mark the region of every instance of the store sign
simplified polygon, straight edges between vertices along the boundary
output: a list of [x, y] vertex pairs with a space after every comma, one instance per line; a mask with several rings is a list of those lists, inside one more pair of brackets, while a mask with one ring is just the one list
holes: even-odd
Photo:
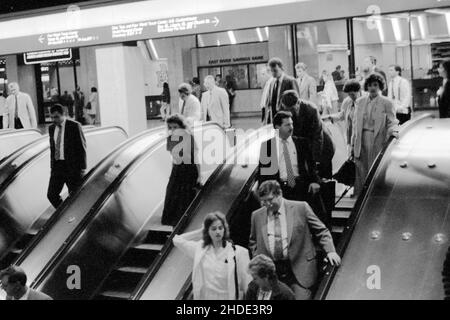
[[269, 58], [268, 47], [268, 42], [263, 42], [259, 43], [255, 43], [231, 45], [215, 47], [209, 47], [193, 49], [193, 61], [196, 66], [203, 67], [208, 66], [229, 65], [242, 64], [268, 62]]
[[24, 53], [23, 55], [25, 64], [35, 64], [51, 62], [71, 60], [72, 58], [72, 51], [69, 47], [64, 49], [58, 49], [42, 51]]

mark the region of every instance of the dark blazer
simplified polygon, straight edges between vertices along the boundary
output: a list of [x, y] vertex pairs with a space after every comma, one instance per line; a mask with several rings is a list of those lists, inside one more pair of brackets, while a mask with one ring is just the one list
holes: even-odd
[[320, 162], [324, 139], [323, 135], [323, 131], [322, 122], [318, 111], [316, 107], [313, 103], [304, 100], [300, 100], [293, 113], [294, 131], [293, 135], [299, 137], [306, 138], [309, 143], [310, 148], [312, 152], [314, 162]]
[[450, 116], [450, 81], [447, 81], [440, 96], [438, 96], [439, 114], [440, 118], [449, 118]]
[[[280, 183], [278, 156], [276, 151], [277, 149], [277, 139], [275, 137], [261, 144], [260, 154], [257, 178], [259, 184], [268, 180], [276, 180]], [[314, 182], [319, 183], [319, 177], [317, 176], [315, 162], [313, 161], [311, 152], [307, 140], [303, 138], [296, 137], [292, 137], [297, 151], [297, 160], [300, 177], [306, 177], [308, 184]], [[275, 153], [271, 151], [275, 149]]]
[[332, 161], [333, 158], [335, 153], [335, 146], [332, 137], [331, 131], [323, 124], [323, 142], [321, 155], [320, 160], [321, 163], [326, 163]]
[[[79, 171], [83, 170], [87, 168], [86, 144], [86, 140], [80, 123], [74, 121], [66, 118], [65, 128], [64, 145], [64, 157], [68, 167], [75, 171]], [[51, 167], [53, 168], [55, 156], [55, 139], [54, 141], [55, 124], [51, 124], [49, 128], [49, 133], [51, 156]]]
[[[281, 97], [284, 92], [288, 90], [294, 90], [298, 93], [300, 92], [298, 83], [296, 79], [284, 73], [281, 83], [279, 84], [280, 88], [279, 89], [279, 93], [277, 97], [277, 101], [276, 110], [280, 110], [280, 105]], [[271, 103], [272, 99], [273, 91], [276, 81], [277, 80], [273, 78], [269, 83], [270, 87], [264, 106], [265, 106], [265, 112], [267, 113], [272, 110], [271, 109]], [[272, 120], [275, 115], [273, 113], [272, 115]]]
[[[278, 280], [277, 279], [277, 283], [272, 289], [272, 294], [270, 300], [295, 300], [295, 296], [291, 289], [285, 284]], [[258, 284], [254, 281], [253, 281], [249, 283], [247, 291], [245, 295], [244, 300], [257, 300], [258, 298], [258, 294], [259, 288]]]
[[[284, 199], [284, 203], [287, 223], [288, 245], [288, 254], [293, 273], [302, 287], [309, 288], [316, 283], [318, 271], [317, 269], [316, 250], [312, 237], [314, 235], [319, 245], [326, 253], [335, 252], [335, 249], [330, 231], [326, 227], [314, 213], [311, 208], [306, 202], [292, 201]], [[252, 213], [249, 247], [253, 255], [263, 254], [273, 259], [269, 246], [267, 226], [268, 222], [268, 215], [266, 207], [262, 207]]]

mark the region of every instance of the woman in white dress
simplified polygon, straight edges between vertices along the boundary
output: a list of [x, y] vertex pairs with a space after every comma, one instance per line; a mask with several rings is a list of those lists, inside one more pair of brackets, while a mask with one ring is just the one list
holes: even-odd
[[252, 277], [248, 274], [249, 254], [247, 249], [237, 245], [233, 245], [229, 239], [229, 228], [224, 215], [219, 212], [215, 212], [207, 215], [204, 221], [202, 229], [180, 235], [176, 235], [173, 240], [174, 245], [193, 259], [193, 268], [192, 279], [194, 300], [233, 300], [242, 299], [249, 283]]
[[88, 103], [86, 107], [87, 120], [90, 125], [94, 125], [96, 121], [96, 115], [98, 107], [98, 95], [97, 88], [92, 86], [91, 90], [91, 94], [90, 94]]
[[338, 111], [338, 104], [339, 98], [336, 86], [332, 77], [325, 69], [322, 73], [322, 81], [324, 85], [323, 91], [319, 93], [321, 109], [322, 109], [321, 115], [326, 115], [334, 113]]

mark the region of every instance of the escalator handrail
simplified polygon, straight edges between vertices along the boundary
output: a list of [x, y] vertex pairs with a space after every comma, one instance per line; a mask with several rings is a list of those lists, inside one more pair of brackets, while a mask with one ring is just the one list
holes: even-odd
[[13, 129], [9, 130], [5, 131], [7, 132], [2, 132], [2, 130], [0, 130], [0, 139], [2, 135], [11, 135], [9, 134], [15, 135], [19, 135], [20, 133], [24, 133], [30, 131], [39, 133], [40, 136], [35, 140], [31, 141], [15, 150], [10, 154], [0, 159], [0, 166], [2, 166], [5, 161], [9, 161], [10, 157], [19, 150], [20, 150], [26, 146], [27, 146], [38, 140], [40, 140], [43, 136], [39, 130], [37, 129], [30, 129], [16, 130]]
[[[124, 179], [128, 176], [130, 170], [139, 162], [149, 154], [153, 153], [167, 138], [167, 136], [163, 136], [163, 137], [155, 141], [150, 147], [145, 149], [141, 152], [125, 166], [112, 182], [108, 186], [106, 189], [96, 201], [89, 211], [78, 224], [63, 244], [54, 255], [47, 263], [45, 267], [41, 270], [36, 278], [30, 286], [32, 288], [36, 289], [41, 283], [45, 277], [52, 268], [58, 262], [60, 257], [64, 255], [73, 243], [101, 210], [110, 198], [119, 187]], [[148, 135], [149, 131], [147, 131], [134, 138], [135, 139], [144, 135]], [[150, 131], [158, 131], [162, 127], [159, 127]], [[201, 126], [212, 125], [212, 123], [206, 123]]]
[[[94, 176], [98, 169], [106, 163], [113, 161], [112, 159], [119, 154], [131, 143], [149, 134], [162, 130], [162, 126], [151, 130], [147, 130], [142, 133], [124, 141], [115, 148], [101, 160], [83, 177], [83, 181], [80, 187], [60, 205], [30, 242], [24, 249], [20, 255], [14, 262], [14, 264], [21, 264], [29, 254], [46, 235], [51, 228], [59, 219], [67, 207], [68, 207], [73, 203], [84, 188], [90, 181], [91, 177]], [[122, 130], [127, 137], [126, 131], [116, 125], [111, 127], [103, 128], [104, 129], [118, 128]]]
[[[197, 211], [205, 192], [223, 169], [230, 159], [240, 154], [246, 146], [246, 143], [241, 143], [234, 147], [231, 155], [224, 159], [223, 163], [218, 166], [205, 184], [201, 191], [197, 195], [187, 209], [167, 240], [157, 257], [132, 294], [130, 298], [132, 300], [139, 300], [144, 293], [145, 290], [150, 283], [169, 254], [174, 246], [173, 241], [174, 236], [182, 232], [187, 226]], [[254, 131], [250, 136], [246, 137], [246, 141], [258, 133], [258, 131]], [[186, 283], [183, 287], [186, 287]], [[242, 190], [240, 192], [241, 195]]]
[[[391, 136], [385, 144], [373, 163], [370, 169], [360, 194], [353, 208], [349, 217], [347, 226], [344, 230], [342, 237], [336, 249], [336, 252], [342, 259], [352, 237], [353, 232], [362, 214], [362, 211], [368, 199], [369, 192], [384, 155], [392, 144], [394, 137]], [[319, 284], [318, 288], [314, 296], [314, 300], [324, 300], [326, 297], [339, 267], [328, 265], [324, 270], [325, 274]], [[430, 114], [424, 114], [405, 123], [400, 130], [400, 134], [402, 135], [414, 125], [423, 120], [433, 116]]]
[[4, 135], [8, 135], [13, 133], [14, 134], [18, 134], [28, 132], [36, 132], [42, 135], [42, 132], [38, 129], [33, 128], [31, 129], [18, 129], [20, 130], [14, 129], [4, 129], [0, 131], [0, 136]]

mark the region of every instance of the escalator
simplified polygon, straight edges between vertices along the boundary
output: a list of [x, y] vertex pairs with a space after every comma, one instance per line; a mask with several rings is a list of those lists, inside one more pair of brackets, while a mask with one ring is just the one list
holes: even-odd
[[[0, 218], [1, 222], [0, 233], [0, 269], [4, 268], [11, 264], [33, 237], [38, 233], [55, 211], [47, 199], [46, 193], [50, 176], [50, 158], [49, 137], [46, 135], [19, 149], [4, 160], [0, 166]], [[84, 128], [87, 146], [87, 171], [92, 168], [114, 148], [127, 139], [127, 134], [119, 127], [95, 128]]]
[[201, 228], [204, 219], [208, 213], [216, 211], [223, 212], [227, 216], [230, 226], [232, 240], [238, 245], [247, 246], [250, 231], [251, 213], [259, 207], [259, 202], [255, 199], [253, 191], [256, 186], [256, 176], [261, 143], [273, 137], [274, 131], [271, 126], [266, 126], [248, 136], [246, 140], [236, 145], [234, 153], [222, 166], [218, 167], [208, 183], [202, 191], [202, 196], [193, 203], [168, 239], [164, 243], [158, 242], [163, 246], [158, 256], [151, 262], [151, 266], [135, 288], [130, 299], [143, 300], [169, 300], [180, 299], [186, 296], [189, 287], [192, 268], [192, 260], [181, 251], [173, 247], [172, 240], [175, 234], [187, 232]]
[[338, 268], [328, 267], [316, 293], [315, 299], [374, 300], [394, 299], [421, 300], [444, 299], [445, 293], [441, 274], [447, 250], [450, 233], [450, 143], [450, 119], [434, 119], [429, 116], [424, 116], [407, 123], [401, 132], [400, 139], [391, 143], [377, 159], [371, 169], [363, 191], [356, 203], [337, 249], [342, 258], [342, 265]]
[[4, 159], [12, 153], [22, 147], [41, 137], [40, 131], [36, 129], [24, 129], [20, 130], [0, 130], [0, 165]]
[[[166, 149], [166, 129], [160, 131], [146, 132], [136, 137], [111, 154], [97, 169], [83, 187], [61, 211], [57, 222], [28, 247], [16, 261], [27, 273], [31, 287], [44, 292], [56, 299], [89, 299], [95, 297], [111, 275], [117, 271], [132, 277], [143, 273], [144, 263], [137, 265], [131, 263], [125, 266], [118, 266], [119, 262], [127, 261], [125, 256], [131, 256], [131, 262], [140, 261], [139, 257], [145, 256], [144, 262], [158, 247], [154, 244], [144, 244], [145, 238], [156, 236], [165, 239], [165, 233], [172, 229], [159, 224], [165, 192], [172, 165], [170, 154]], [[196, 140], [200, 150], [205, 150], [219, 139], [226, 141], [225, 133], [217, 124], [207, 123], [193, 129]], [[78, 266], [81, 276], [81, 290], [72, 290], [66, 284], [72, 266]], [[219, 164], [215, 162], [207, 165], [201, 165], [202, 177], [206, 180]], [[103, 296], [108, 298], [108, 292], [102, 292]]]

